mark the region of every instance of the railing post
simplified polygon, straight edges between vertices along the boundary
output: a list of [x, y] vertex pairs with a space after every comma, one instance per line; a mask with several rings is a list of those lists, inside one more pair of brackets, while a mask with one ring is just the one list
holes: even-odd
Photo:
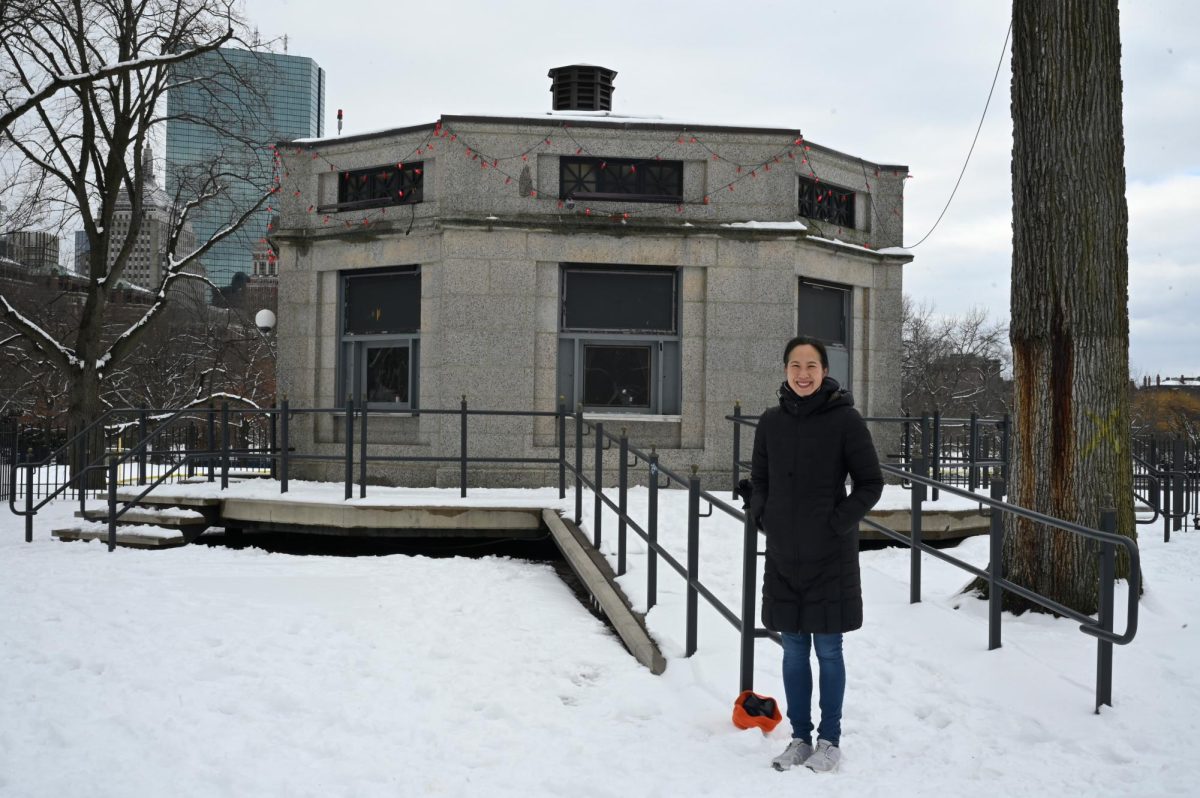
[[565, 435], [566, 431], [566, 413], [565, 396], [560, 395], [557, 410], [558, 444], [559, 452], [558, 465], [559, 499], [565, 499], [566, 487], [566, 453]]
[[1161, 482], [1161, 495], [1157, 507], [1163, 519], [1163, 536], [1164, 542], [1170, 542], [1170, 492], [1172, 484], [1172, 477], [1169, 471], [1164, 468], [1161, 461], [1168, 447], [1168, 443], [1164, 438], [1158, 452], [1158, 456], [1154, 461], [1154, 468], [1162, 475]]
[[698, 476], [698, 466], [692, 465], [689, 480], [688, 513], [688, 534], [686, 612], [685, 656], [690, 657], [697, 651], [698, 599], [698, 592], [695, 586], [699, 579], [699, 505], [700, 483]]
[[909, 411], [905, 410], [903, 414], [905, 419], [902, 423], [903, 432], [901, 445], [902, 449], [902, 464], [910, 464], [912, 451], [911, 440], [911, 424]]
[[743, 510], [744, 514], [743, 537], [743, 566], [742, 607], [740, 637], [740, 691], [753, 690], [753, 673], [755, 653], [756, 625], [757, 559], [757, 530], [755, 521], [748, 507]]
[[278, 450], [278, 429], [279, 419], [278, 417], [279, 405], [277, 398], [274, 405], [275, 412], [268, 413], [270, 424], [269, 431], [270, 475], [271, 480], [278, 479], [278, 462], [275, 456]]
[[467, 463], [468, 429], [467, 398], [464, 393], [461, 397], [460, 426], [460, 497], [466, 498], [467, 494]]
[[1010, 457], [1011, 421], [1009, 413], [1005, 413], [1002, 419], [1001, 425], [1000, 458], [1002, 460], [1001, 477], [1007, 487], [1010, 477], [1009, 469]]
[[228, 488], [228, 476], [230, 461], [230, 431], [228, 402], [223, 400], [221, 408], [222, 440], [221, 469], [221, 490]]
[[741, 409], [740, 400], [735, 400], [733, 415], [735, 419], [733, 423], [732, 464], [731, 471], [732, 475], [731, 488], [731, 498], [738, 499], [738, 484], [740, 480], [740, 456], [741, 426], [740, 422], [735, 420], [741, 416]]
[[1173, 442], [1172, 455], [1172, 531], [1181, 531], [1185, 514], [1184, 496], [1187, 479], [1186, 474], [1186, 452], [1184, 439], [1177, 436]]
[[969, 464], [968, 469], [968, 488], [972, 493], [979, 487], [979, 476], [977, 463], [979, 459], [978, 454], [978, 414], [972, 411], [970, 418], [968, 449]]
[[619, 442], [618, 489], [618, 531], [617, 576], [623, 576], [626, 570], [627, 524], [626, 520], [628, 479], [628, 467], [627, 463], [628, 447], [627, 428], [622, 427]]
[[[989, 651], [1001, 647], [1001, 625], [1003, 590], [999, 582], [1003, 577], [1003, 557], [1004, 525], [1003, 512], [994, 506], [991, 510], [989, 537], [990, 562], [988, 568], [988, 577]], [[998, 479], [992, 481], [990, 495], [993, 500], [1002, 500], [1004, 493], [1004, 482]]]
[[206, 443], [207, 453], [207, 481], [212, 483], [215, 479], [215, 456], [217, 447], [216, 440], [216, 422], [215, 409], [210, 399], [208, 404], [207, 421], [207, 439]]
[[[942, 441], [941, 430], [941, 413], [940, 408], [935, 408], [933, 417], [932, 436], [932, 443], [929, 460], [930, 473], [934, 481], [941, 482], [941, 445]], [[935, 487], [931, 492], [930, 500], [934, 502], [938, 501], [940, 494], [939, 489]]]
[[[1112, 633], [1114, 622], [1115, 544], [1104, 540], [1100, 546], [1099, 579], [1100, 577], [1098, 622], [1100, 629]], [[1099, 714], [1101, 704], [1112, 706], [1112, 663], [1113, 645], [1111, 641], [1098, 638], [1096, 700], [1095, 712]], [[1111, 507], [1103, 507], [1101, 511], [1101, 531], [1116, 534], [1116, 509]]]
[[140, 441], [138, 457], [138, 485], [143, 487], [146, 483], [147, 455], [147, 449], [149, 444], [148, 435], [148, 416], [146, 408], [143, 406], [139, 408], [139, 435]]
[[574, 417], [575, 423], [575, 512], [574, 522], [577, 527], [582, 523], [582, 474], [583, 454], [582, 456], [583, 420], [582, 405], [577, 403], [576, 412]]
[[364, 499], [366, 495], [367, 473], [367, 451], [368, 429], [368, 404], [364, 401], [361, 411], [360, 450], [360, 488], [359, 497]]
[[602, 513], [603, 467], [603, 445], [604, 435], [602, 422], [597, 422], [594, 427], [593, 433], [595, 437], [594, 494], [593, 546], [599, 552], [602, 536]]
[[281, 435], [280, 446], [280, 476], [281, 494], [288, 492], [289, 456], [290, 441], [289, 430], [289, 401], [285, 393], [281, 403], [280, 420]]
[[108, 524], [107, 537], [107, 544], [109, 553], [116, 549], [116, 494], [118, 463], [118, 456], [114, 454], [109, 457], [108, 468], [108, 507], [107, 520]]
[[33, 522], [34, 513], [33, 509], [34, 489], [34, 470], [32, 466], [33, 456], [33, 449], [29, 446], [26, 453], [26, 471], [25, 492], [26, 506], [24, 519], [25, 523], [25, 542], [32, 542]]
[[657, 543], [659, 474], [658, 455], [655, 449], [652, 445], [649, 461], [648, 507], [647, 524], [648, 549], [647, 554], [647, 612], [656, 605], [657, 580]]
[[[921, 599], [921, 556], [922, 534], [922, 508], [927, 485], [914, 481], [911, 493], [910, 518], [910, 603], [919, 603]], [[923, 456], [913, 460], [913, 472], [915, 476], [928, 477], [928, 463]]]
[[354, 438], [354, 403], [352, 397], [348, 397], [346, 401], [344, 425], [345, 440], [344, 453], [344, 501], [353, 498], [353, 460]]

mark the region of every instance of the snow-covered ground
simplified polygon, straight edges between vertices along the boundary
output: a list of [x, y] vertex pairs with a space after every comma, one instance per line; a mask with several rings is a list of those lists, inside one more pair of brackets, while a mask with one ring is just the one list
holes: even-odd
[[[1096, 645], [1071, 622], [1040, 616], [1004, 617], [1004, 648], [988, 652], [984, 603], [958, 596], [965, 574], [926, 557], [924, 603], [908, 604], [908, 552], [897, 548], [863, 553], [866, 627], [845, 637], [849, 676], [839, 774], [775, 773], [767, 763], [788, 741], [787, 721], [770, 735], [737, 730], [729, 721], [738, 678], [737, 634], [715, 611], [702, 610], [698, 655], [684, 659], [683, 583], [660, 563], [659, 603], [646, 619], [670, 664], [656, 677], [635, 662], [601, 623], [586, 612], [549, 566], [504, 558], [306, 557], [198, 546], [162, 551], [107, 550], [101, 543], [56, 543], [48, 531], [67, 522], [74, 505], [60, 501], [38, 515], [34, 543], [24, 544], [21, 518], [0, 514], [0, 796], [551, 796], [912, 795], [1195, 795], [1200, 773], [1194, 742], [1200, 734], [1200, 534], [1182, 533], [1164, 545], [1156, 527], [1141, 529], [1146, 588], [1137, 640], [1115, 652], [1114, 707], [1092, 714]], [[740, 525], [718, 512], [701, 524], [701, 578], [734, 609], [740, 587]], [[659, 535], [682, 562], [686, 529], [685, 493], [663, 491]], [[468, 503], [574, 506], [551, 491], [472, 491]], [[757, 644], [756, 690], [782, 698], [778, 647], [765, 640]], [[631, 534], [629, 571], [621, 584], [639, 610], [645, 608], [645, 547]], [[372, 489], [368, 501], [458, 504], [457, 492]], [[341, 500], [341, 488], [292, 482], [295, 498]], [[960, 544], [955, 553], [978, 565], [987, 560], [986, 539]], [[604, 520], [604, 550], [615, 553], [616, 518]], [[646, 492], [633, 490], [630, 510], [644, 518]], [[230, 490], [270, 491], [260, 482]]]

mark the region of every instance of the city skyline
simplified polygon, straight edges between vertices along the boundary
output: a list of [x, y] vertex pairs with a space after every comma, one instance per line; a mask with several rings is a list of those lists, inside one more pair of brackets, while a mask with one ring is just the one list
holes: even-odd
[[[180, 78], [201, 77], [168, 93], [168, 121], [166, 129], [166, 190], [176, 203], [185, 202], [208, 189], [214, 180], [225, 186], [223, 194], [190, 214], [198, 242], [202, 243], [260, 199], [274, 181], [272, 146], [280, 140], [323, 135], [324, 71], [312, 58], [287, 54], [223, 48], [182, 63], [176, 71]], [[203, 259], [207, 275], [217, 286], [230, 287], [237, 273], [253, 274], [253, 252], [266, 234], [270, 213], [265, 206], [253, 214], [236, 232], [214, 246]]]

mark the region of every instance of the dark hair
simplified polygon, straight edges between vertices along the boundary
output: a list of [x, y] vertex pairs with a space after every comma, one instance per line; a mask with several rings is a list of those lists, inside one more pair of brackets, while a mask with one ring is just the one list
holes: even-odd
[[792, 350], [798, 346], [805, 345], [811, 346], [818, 352], [821, 364], [823, 368], [828, 369], [829, 365], [827, 353], [824, 343], [816, 339], [805, 336], [796, 336], [787, 342], [783, 355], [783, 361], [785, 366], [787, 365], [789, 356]]

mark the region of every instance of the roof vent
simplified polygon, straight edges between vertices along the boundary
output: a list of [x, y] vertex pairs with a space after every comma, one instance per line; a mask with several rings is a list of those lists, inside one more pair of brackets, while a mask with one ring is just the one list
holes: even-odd
[[603, 67], [581, 64], [552, 68], [548, 74], [552, 80], [553, 110], [558, 111], [580, 110], [589, 111], [612, 111], [613, 80], [618, 72]]

